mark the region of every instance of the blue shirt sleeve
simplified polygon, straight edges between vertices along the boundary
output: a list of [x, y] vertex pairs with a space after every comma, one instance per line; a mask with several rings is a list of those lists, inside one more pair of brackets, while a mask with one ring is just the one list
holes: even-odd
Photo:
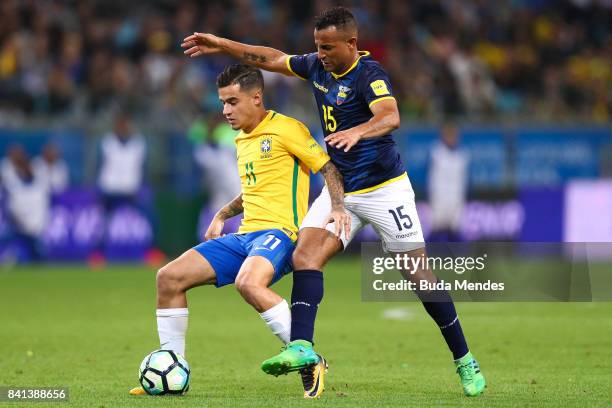
[[287, 61], [286, 59], [288, 69], [296, 76], [306, 81], [310, 76], [313, 67], [317, 61], [317, 53], [311, 53], [309, 54], [288, 56]]
[[362, 84], [362, 93], [364, 96], [366, 102], [370, 108], [377, 102], [388, 99], [394, 99], [393, 92], [388, 76], [384, 70], [380, 67], [376, 67], [368, 70], [365, 74], [365, 81], [360, 81]]

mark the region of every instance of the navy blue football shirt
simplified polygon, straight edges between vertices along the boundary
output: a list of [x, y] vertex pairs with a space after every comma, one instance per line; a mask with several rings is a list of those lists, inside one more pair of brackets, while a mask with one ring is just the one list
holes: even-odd
[[[316, 53], [287, 57], [287, 66], [294, 75], [310, 82], [316, 100], [321, 122], [325, 135], [349, 129], [369, 121], [373, 116], [370, 107], [383, 100], [394, 98], [387, 74], [378, 62], [373, 60], [368, 51], [359, 51], [359, 58], [347, 71], [339, 75], [325, 71]], [[343, 175], [345, 192], [363, 192], [402, 175], [406, 172], [391, 134], [374, 138], [362, 139], [347, 152], [329, 145], [326, 146], [332, 161]]]

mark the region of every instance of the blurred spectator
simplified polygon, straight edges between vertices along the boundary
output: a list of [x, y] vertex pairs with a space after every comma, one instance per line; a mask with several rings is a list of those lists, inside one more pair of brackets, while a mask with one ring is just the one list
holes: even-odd
[[105, 209], [109, 212], [124, 204], [135, 203], [136, 198], [143, 185], [143, 175], [146, 158], [146, 144], [144, 138], [133, 130], [129, 115], [120, 112], [116, 117], [114, 130], [103, 137], [100, 146], [100, 168], [98, 180], [98, 184], [104, 203]]
[[19, 146], [14, 146], [8, 150], [8, 156], [2, 161], [2, 180], [7, 196], [7, 209], [9, 221], [11, 228], [13, 244], [20, 248], [21, 255], [16, 257], [20, 260], [37, 261], [41, 258], [40, 242], [49, 218], [50, 200], [50, 191], [47, 181], [33, 170], [28, 157], [24, 150]]
[[427, 241], [460, 241], [459, 231], [462, 213], [467, 197], [469, 157], [467, 152], [459, 146], [459, 131], [453, 123], [447, 123], [442, 127], [439, 141], [433, 146], [430, 156], [430, 162], [428, 172], [428, 193], [432, 219], [431, 233]]
[[69, 174], [68, 167], [65, 161], [61, 158], [59, 149], [55, 144], [49, 143], [44, 147], [41, 155], [33, 159], [32, 164], [34, 172], [42, 178], [47, 180], [47, 183], [52, 193], [60, 193], [66, 190], [69, 184]]
[[130, 116], [124, 112], [119, 112], [115, 118], [114, 130], [103, 137], [100, 144], [98, 187], [101, 195], [106, 225], [103, 236], [94, 252], [87, 258], [91, 268], [102, 268], [106, 263], [106, 251], [111, 235], [110, 230], [113, 223], [112, 218], [121, 207], [130, 206], [139, 207], [138, 195], [142, 191], [143, 183], [143, 176], [147, 152], [145, 139], [133, 130]]
[[[196, 233], [199, 239], [209, 224], [217, 211], [240, 194], [241, 190], [240, 180], [236, 163], [236, 150], [234, 140], [237, 132], [218, 114], [212, 123], [212, 131], [208, 127], [207, 122], [201, 118], [192, 125], [188, 133], [189, 137], [195, 145], [194, 152], [195, 161], [203, 171], [205, 187], [211, 198], [201, 212]], [[224, 232], [236, 232], [242, 217], [237, 217], [227, 221], [224, 228]]]
[[14, 185], [19, 182], [19, 177], [17, 164], [27, 160], [27, 154], [21, 145], [13, 144], [7, 150], [6, 155], [0, 163], [0, 176], [4, 189], [8, 190]]
[[[240, 181], [236, 164], [236, 150], [234, 142], [236, 132], [224, 120], [216, 123], [210, 133], [204, 128], [205, 124], [201, 121], [196, 123], [189, 132], [192, 140], [198, 140], [194, 152], [195, 160], [204, 171], [205, 185], [211, 196], [209, 207], [215, 212], [239, 195], [241, 191]], [[201, 136], [196, 136], [198, 129], [198, 123]]]
[[466, 113], [476, 118], [493, 113], [495, 101], [495, 86], [483, 62], [468, 51], [464, 50], [454, 50], [448, 61], [448, 68], [453, 75]]

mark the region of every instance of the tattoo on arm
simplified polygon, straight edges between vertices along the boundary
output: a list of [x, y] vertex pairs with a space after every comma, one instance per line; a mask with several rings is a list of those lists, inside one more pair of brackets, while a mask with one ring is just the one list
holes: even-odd
[[335, 209], [342, 208], [344, 205], [344, 191], [343, 180], [342, 176], [332, 162], [328, 161], [320, 170], [325, 179], [330, 195], [332, 203], [332, 208]]
[[220, 210], [217, 215], [226, 220], [230, 218], [243, 212], [243, 205], [242, 194], [238, 196]]
[[243, 59], [247, 62], [257, 63], [257, 62], [261, 63], [265, 63], [268, 59], [263, 55], [259, 55], [254, 53], [244, 52], [243, 57]]

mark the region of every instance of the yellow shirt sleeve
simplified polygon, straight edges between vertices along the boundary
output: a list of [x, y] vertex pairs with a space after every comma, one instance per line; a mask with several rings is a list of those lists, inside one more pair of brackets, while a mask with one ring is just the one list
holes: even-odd
[[330, 159], [328, 155], [312, 136], [309, 131], [308, 128], [301, 123], [296, 121], [295, 125], [291, 126], [291, 130], [282, 136], [282, 142], [287, 151], [294, 155], [315, 173], [319, 171]]

